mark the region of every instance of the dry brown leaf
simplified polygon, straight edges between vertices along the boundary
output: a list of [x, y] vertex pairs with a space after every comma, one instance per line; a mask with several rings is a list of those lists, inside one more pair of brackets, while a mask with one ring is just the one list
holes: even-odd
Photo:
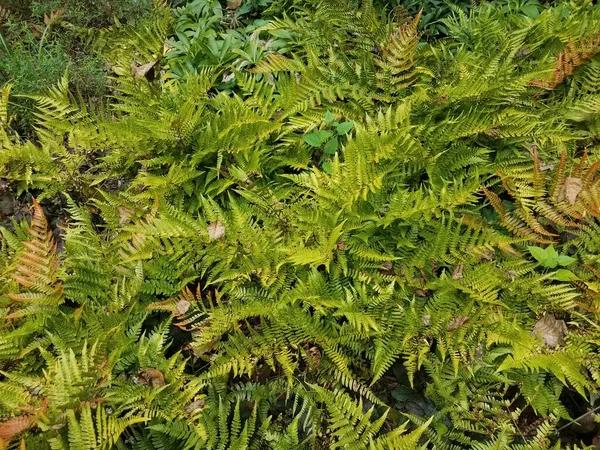
[[153, 368], [145, 368], [140, 371], [139, 376], [143, 380], [146, 382], [140, 384], [150, 384], [155, 387], [160, 387], [166, 385], [166, 382], [163, 374], [160, 370]]
[[227, 9], [234, 10], [240, 7], [242, 3], [242, 0], [227, 0]]
[[462, 275], [463, 268], [463, 264], [458, 264], [455, 268], [453, 272], [452, 279], [456, 280], [459, 279], [463, 278], [463, 273]]
[[532, 332], [534, 336], [538, 335], [542, 337], [545, 343], [549, 347], [554, 347], [563, 343], [564, 342], [564, 338], [567, 332], [567, 327], [564, 320], [558, 320], [551, 314], [550, 314], [543, 317], [537, 321]]
[[185, 412], [189, 414], [190, 414], [195, 411], [204, 407], [205, 403], [204, 399], [201, 398], [196, 400], [190, 404], [185, 408]]
[[207, 229], [209, 237], [212, 240], [217, 240], [221, 238], [225, 235], [225, 228], [223, 224], [217, 220], [217, 221], [212, 222], [208, 225]]
[[163, 45], [163, 54], [165, 54], [169, 52], [175, 48], [165, 42]]
[[185, 314], [189, 309], [191, 305], [191, 303], [184, 299], [182, 299], [177, 302], [176, 307], [178, 314], [181, 315]]
[[44, 23], [45, 25], [49, 25], [58, 19], [59, 19], [65, 10], [64, 6], [54, 11], [49, 14], [44, 14]]
[[447, 328], [448, 331], [454, 331], [456, 330], [466, 323], [470, 319], [469, 316], [457, 316], [457, 317], [451, 320], [448, 325]]
[[30, 416], [21, 416], [19, 417], [12, 418], [7, 421], [0, 423], [0, 439], [4, 440], [9, 441], [15, 436], [25, 431], [33, 426], [34, 422], [34, 418]]
[[0, 7], [0, 20], [7, 20], [9, 16], [9, 12], [8, 8], [1, 6]]
[[132, 74], [134, 78], [138, 79], [146, 76], [148, 73], [154, 66], [157, 62], [158, 61], [153, 61], [139, 66], [132, 62], [131, 66]]
[[567, 177], [559, 193], [558, 201], [563, 201], [567, 200], [571, 205], [575, 204], [577, 197], [582, 189], [582, 180], [579, 178], [571, 177]]
[[118, 209], [119, 218], [119, 222], [121, 225], [126, 223], [129, 222], [134, 213], [135, 212], [131, 209], [126, 207], [120, 206]]

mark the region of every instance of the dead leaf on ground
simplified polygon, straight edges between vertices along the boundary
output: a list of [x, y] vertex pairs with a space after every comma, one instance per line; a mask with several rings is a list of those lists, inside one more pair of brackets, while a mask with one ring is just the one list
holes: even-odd
[[138, 65], [133, 62], [132, 62], [131, 66], [132, 74], [134, 78], [138, 79], [146, 76], [150, 70], [154, 67], [157, 62], [158, 61], [153, 61], [142, 65]]
[[133, 216], [134, 212], [132, 209], [122, 206], [120, 206], [119, 208], [118, 206], [119, 223], [122, 225], [130, 221], [131, 217]]
[[176, 305], [177, 311], [180, 315], [184, 315], [189, 309], [191, 305], [191, 303], [184, 299], [182, 299], [178, 301]]
[[468, 316], [457, 316], [457, 317], [451, 320], [448, 325], [447, 328], [448, 331], [454, 331], [456, 330], [466, 323], [471, 318]]
[[191, 403], [185, 408], [185, 412], [189, 414], [190, 414], [195, 411], [204, 407], [205, 403], [204, 399], [200, 398]]
[[49, 25], [59, 19], [65, 10], [65, 9], [66, 8], [62, 7], [54, 11], [49, 14], [44, 14], [44, 23], [45, 25]]
[[567, 200], [571, 205], [575, 204], [577, 197], [582, 189], [582, 180], [579, 178], [571, 177], [567, 177], [559, 193], [558, 202]]
[[227, 0], [227, 9], [232, 10], [234, 10], [240, 7], [242, 3], [242, 0]]
[[534, 336], [538, 335], [542, 337], [545, 343], [549, 347], [554, 347], [563, 343], [564, 342], [564, 338], [567, 332], [567, 327], [564, 320], [558, 320], [551, 314], [550, 314], [543, 317], [537, 321], [532, 332]]
[[463, 264], [458, 264], [455, 268], [452, 275], [452, 279], [456, 280], [459, 279], [463, 278], [463, 273], [462, 275], [463, 268]]
[[209, 237], [212, 240], [217, 240], [221, 238], [225, 235], [225, 228], [223, 224], [217, 220], [217, 221], [212, 222], [208, 225], [207, 229]]
[[163, 374], [160, 370], [153, 368], [143, 368], [138, 375], [141, 382], [138, 384], [150, 384], [154, 387], [160, 387], [166, 385], [166, 382]]

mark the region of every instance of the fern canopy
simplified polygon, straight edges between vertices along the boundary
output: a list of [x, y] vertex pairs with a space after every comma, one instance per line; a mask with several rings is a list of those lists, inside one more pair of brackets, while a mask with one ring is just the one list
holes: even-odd
[[314, 1], [274, 2], [264, 10], [236, 2], [197, 0], [172, 8], [160, 0], [136, 25], [117, 22], [108, 30], [86, 32], [111, 71], [110, 96], [92, 104], [71, 90], [68, 77], [37, 97], [35, 138], [23, 139], [12, 126], [11, 85], [3, 87], [0, 98], [0, 196], [14, 208], [0, 230], [0, 448], [63, 449], [519, 449], [582, 448], [592, 444], [600, 378], [600, 146], [600, 6], [590, 2], [550, 5], [532, 18], [514, 9], [482, 4], [445, 20], [448, 39], [422, 40], [418, 15], [378, 9], [370, 2]]

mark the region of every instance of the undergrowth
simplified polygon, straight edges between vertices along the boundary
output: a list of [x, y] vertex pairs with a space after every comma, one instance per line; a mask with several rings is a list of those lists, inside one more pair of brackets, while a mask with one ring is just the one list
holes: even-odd
[[495, 7], [494, 3], [472, 4], [467, 13], [456, 7], [443, 21], [444, 40], [425, 36], [420, 25], [425, 13], [338, 0], [223, 2], [196, 0], [171, 4], [159, 1], [135, 22], [120, 21], [77, 31], [106, 67], [105, 94], [96, 102], [74, 90], [71, 70], [42, 92], [26, 96], [35, 104], [31, 131], [21, 134], [17, 82], [5, 84], [0, 97], [0, 269], [0, 448], [28, 449], [582, 449], [597, 446], [600, 351], [600, 159], [600, 7], [589, 2], [545, 4], [536, 9]]

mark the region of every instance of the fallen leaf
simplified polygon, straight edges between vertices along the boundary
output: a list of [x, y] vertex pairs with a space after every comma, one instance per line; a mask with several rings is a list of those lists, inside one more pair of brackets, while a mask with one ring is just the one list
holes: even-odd
[[430, 324], [430, 320], [431, 318], [430, 314], [424, 314], [422, 318], [423, 325], [428, 326]]
[[558, 202], [567, 200], [571, 205], [575, 204], [578, 195], [582, 189], [582, 180], [579, 178], [571, 177], [567, 177], [559, 193], [558, 198]]
[[133, 61], [131, 65], [132, 75], [133, 73], [134, 78], [138, 79], [146, 76], [148, 73], [154, 66], [157, 62], [158, 61], [154, 61], [138, 66]]
[[223, 224], [217, 220], [217, 221], [212, 222], [208, 225], [207, 229], [209, 237], [212, 240], [217, 240], [221, 238], [225, 235], [225, 228]]
[[29, 416], [22, 416], [18, 417], [12, 418], [4, 422], [0, 423], [0, 439], [9, 441], [15, 436], [25, 431], [33, 426], [34, 422], [33, 417]]
[[552, 315], [550, 314], [543, 317], [537, 321], [532, 332], [534, 336], [540, 335], [548, 347], [554, 347], [563, 343], [567, 330], [566, 324], [564, 320], [558, 320]]
[[178, 314], [180, 315], [184, 315], [189, 309], [191, 305], [192, 304], [188, 301], [184, 299], [178, 301], [176, 306]]
[[189, 414], [190, 414], [195, 411], [204, 407], [205, 403], [204, 399], [201, 398], [196, 400], [190, 404], [185, 408], [185, 412]]
[[49, 14], [44, 14], [44, 23], [45, 25], [49, 25], [55, 21], [60, 18], [60, 17], [63, 13], [65, 9], [66, 8], [62, 7], [54, 11]]
[[163, 374], [160, 370], [153, 368], [143, 368], [138, 375], [141, 378], [147, 382], [141, 384], [150, 384], [155, 387], [160, 387], [166, 385], [166, 382]]
[[231, 72], [233, 73], [225, 74], [224, 72], [223, 76], [222, 81], [224, 83], [226, 83], [230, 81], [235, 78], [235, 73]]
[[165, 54], [169, 52], [175, 48], [165, 42], [164, 44], [163, 42], [163, 54]]
[[242, 0], [227, 0], [227, 9], [234, 10], [240, 7], [242, 3]]
[[122, 225], [126, 223], [130, 220], [134, 213], [134, 211], [129, 208], [121, 206], [119, 208], [118, 206], [119, 223]]
[[453, 272], [452, 279], [456, 280], [459, 279], [463, 278], [462, 269], [463, 271], [463, 264], [458, 264], [455, 268]]
[[448, 325], [447, 328], [448, 331], [454, 331], [456, 330], [466, 323], [470, 319], [469, 316], [457, 316], [457, 317], [451, 320]]

